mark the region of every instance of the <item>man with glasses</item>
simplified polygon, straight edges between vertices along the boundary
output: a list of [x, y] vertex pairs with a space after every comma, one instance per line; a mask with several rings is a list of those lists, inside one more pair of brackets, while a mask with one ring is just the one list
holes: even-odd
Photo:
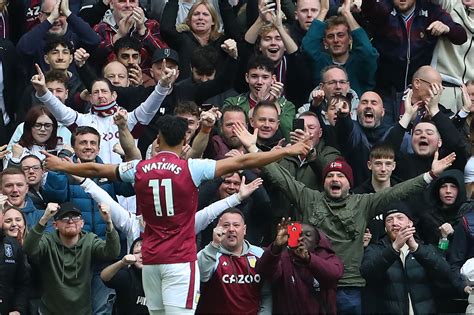
[[[116, 258], [120, 251], [119, 236], [112, 223], [110, 208], [104, 204], [100, 204], [100, 213], [107, 226], [106, 231], [106, 240], [101, 240], [96, 234], [81, 232], [84, 225], [81, 210], [72, 203], [68, 202], [61, 205], [50, 203], [39, 221], [28, 234], [25, 240], [23, 248], [27, 254], [39, 260], [43, 283], [43, 289], [42, 304], [40, 308], [42, 314], [91, 314], [91, 291], [92, 261]], [[53, 217], [56, 232], [44, 234], [46, 223]]]
[[[332, 16], [324, 22], [329, 8], [329, 0], [323, 0], [322, 7], [316, 19], [314, 19], [302, 42], [302, 46], [306, 53], [311, 57], [314, 67], [314, 73], [316, 82], [321, 81], [320, 71], [326, 66], [335, 64], [343, 66], [347, 71], [352, 87], [358, 95], [374, 88], [375, 84], [375, 74], [377, 67], [378, 52], [371, 44], [370, 40], [365, 31], [357, 22], [353, 16], [350, 8], [351, 4], [350, 0], [343, 1], [340, 16]], [[322, 47], [321, 42], [323, 42], [325, 51], [322, 51]], [[326, 7], [323, 2], [327, 2]]]
[[[17, 45], [18, 52], [24, 57], [26, 67], [29, 71], [29, 75], [34, 68], [34, 63], [38, 63], [42, 69], [48, 69], [44, 56], [44, 50], [47, 38], [63, 36], [76, 47], [83, 47], [88, 50], [92, 51], [100, 42], [100, 38], [88, 24], [70, 11], [69, 6], [69, 0], [43, 0], [41, 6], [40, 23], [24, 34], [20, 39]], [[74, 64], [69, 70], [75, 72]]]
[[[338, 65], [331, 65], [324, 67], [321, 71], [321, 83], [312, 91], [309, 99], [309, 103], [305, 104], [298, 109], [298, 113], [309, 111], [313, 112], [319, 115], [323, 115], [328, 110], [328, 100], [335, 95], [341, 95], [346, 96], [351, 99], [351, 115], [352, 119], [356, 119], [356, 109], [359, 101], [357, 93], [351, 89], [351, 84], [348, 78], [347, 70], [343, 67]], [[323, 118], [326, 125], [330, 124]]]
[[28, 190], [27, 195], [31, 200], [36, 208], [42, 210], [46, 208], [46, 203], [42, 196], [43, 192], [42, 185], [42, 181], [44, 173], [42, 166], [41, 161], [37, 156], [33, 155], [27, 155], [20, 160], [20, 166], [25, 175], [29, 189]]

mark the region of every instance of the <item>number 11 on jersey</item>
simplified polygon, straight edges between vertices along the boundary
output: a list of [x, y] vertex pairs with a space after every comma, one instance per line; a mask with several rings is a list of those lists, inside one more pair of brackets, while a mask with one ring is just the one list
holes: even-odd
[[165, 195], [166, 213], [167, 216], [174, 216], [173, 193], [172, 186], [172, 182], [171, 178], [161, 179], [161, 184], [159, 179], [154, 179], [149, 181], [149, 187], [151, 187], [153, 191], [153, 197], [156, 215], [159, 216], [163, 216], [162, 208], [162, 204], [160, 198], [160, 187], [164, 187], [165, 191]]

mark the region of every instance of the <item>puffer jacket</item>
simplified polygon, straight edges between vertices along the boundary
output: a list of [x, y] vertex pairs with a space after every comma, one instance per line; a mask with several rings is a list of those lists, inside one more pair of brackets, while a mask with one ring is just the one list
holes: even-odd
[[377, 291], [377, 298], [372, 302], [376, 303], [376, 312], [387, 314], [409, 314], [408, 292], [410, 296], [414, 314], [436, 314], [436, 309], [433, 294], [433, 281], [438, 280], [451, 284], [452, 288], [462, 291], [463, 287], [460, 282], [456, 282], [450, 270], [450, 266], [437, 251], [433, 246], [421, 244], [415, 252], [409, 252], [405, 259], [405, 267], [403, 265], [398, 252], [394, 250], [388, 237], [388, 235], [377, 243], [369, 246], [365, 253], [361, 268], [361, 274], [367, 281], [367, 286]]

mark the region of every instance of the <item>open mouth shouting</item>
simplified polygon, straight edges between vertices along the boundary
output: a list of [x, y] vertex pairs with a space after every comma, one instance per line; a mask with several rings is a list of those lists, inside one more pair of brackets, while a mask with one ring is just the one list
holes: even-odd
[[342, 184], [339, 182], [335, 181], [330, 183], [330, 191], [333, 195], [337, 195], [341, 193], [342, 191]]

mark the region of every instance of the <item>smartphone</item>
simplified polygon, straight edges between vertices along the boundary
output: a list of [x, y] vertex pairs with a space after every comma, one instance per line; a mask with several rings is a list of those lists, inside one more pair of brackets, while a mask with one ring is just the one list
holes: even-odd
[[293, 129], [291, 130], [295, 131], [296, 129], [300, 129], [304, 131], [305, 127], [304, 129], [304, 119], [300, 118], [296, 119], [293, 119]]
[[213, 104], [201, 104], [201, 109], [202, 111], [206, 111], [210, 110], [213, 106]]
[[293, 248], [299, 247], [298, 246], [298, 239], [299, 239], [301, 235], [302, 229], [301, 223], [295, 222], [293, 222], [287, 226], [288, 236], [289, 234], [288, 241], [288, 247]]

